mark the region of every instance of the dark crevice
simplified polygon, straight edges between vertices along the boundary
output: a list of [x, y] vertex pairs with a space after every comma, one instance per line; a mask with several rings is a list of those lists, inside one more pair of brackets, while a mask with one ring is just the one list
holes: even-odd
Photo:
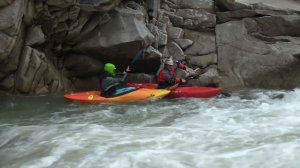
[[255, 32], [257, 33], [251, 33], [252, 36], [260, 40], [270, 43], [275, 44], [273, 43], [280, 42], [292, 42], [288, 39], [284, 38], [276, 38], [262, 35], [262, 34]]
[[296, 53], [298, 54], [293, 54], [293, 55], [296, 59], [300, 60], [300, 53]]

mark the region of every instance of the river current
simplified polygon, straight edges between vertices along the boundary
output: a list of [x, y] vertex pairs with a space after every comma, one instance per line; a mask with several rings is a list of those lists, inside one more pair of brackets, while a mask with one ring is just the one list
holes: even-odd
[[229, 97], [219, 97], [208, 99], [183, 99], [161, 100], [145, 102], [89, 105], [70, 102], [63, 99], [61, 95], [47, 96], [0, 96], [0, 168], [7, 168], [300, 168], [300, 89], [290, 91], [243, 90], [234, 93]]

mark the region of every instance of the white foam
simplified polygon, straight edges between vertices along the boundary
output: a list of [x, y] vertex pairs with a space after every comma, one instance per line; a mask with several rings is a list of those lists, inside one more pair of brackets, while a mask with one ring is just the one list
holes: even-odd
[[[238, 93], [228, 98], [211, 99], [207, 100], [199, 99], [184, 99], [136, 104], [123, 104], [112, 106], [106, 105], [102, 106], [80, 107], [78, 112], [77, 106], [69, 107], [71, 114], [67, 114], [68, 108], [63, 112], [57, 112], [52, 119], [44, 121], [39, 125], [28, 126], [5, 124], [1, 127], [0, 156], [5, 156], [6, 161], [4, 166], [8, 168], [16, 167], [29, 168], [63, 167], [82, 168], [92, 168], [96, 167], [115, 168], [166, 167], [178, 168], [197, 167], [213, 167], [248, 168], [257, 167], [261, 168], [280, 167], [298, 168], [300, 151], [300, 107], [298, 103], [300, 99], [300, 89], [292, 91], [252, 91], [246, 94]], [[283, 98], [273, 98], [277, 94], [282, 94]]]

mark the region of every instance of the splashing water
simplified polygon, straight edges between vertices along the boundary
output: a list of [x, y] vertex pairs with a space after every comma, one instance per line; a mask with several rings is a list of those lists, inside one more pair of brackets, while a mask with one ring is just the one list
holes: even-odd
[[298, 168], [300, 164], [300, 103], [300, 89], [292, 91], [276, 91], [254, 90], [242, 91], [235, 93], [230, 97], [223, 98], [219, 97], [211, 99], [179, 99], [132, 103], [86, 105], [68, 102], [59, 96], [29, 97], [1, 97], [0, 122], [0, 168], [120, 168], [229, 168]]

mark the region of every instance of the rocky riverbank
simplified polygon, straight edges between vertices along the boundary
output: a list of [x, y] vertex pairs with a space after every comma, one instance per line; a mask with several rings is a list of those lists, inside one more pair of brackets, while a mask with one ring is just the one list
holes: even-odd
[[[126, 80], [142, 82], [155, 82], [155, 74], [160, 65], [161, 60], [170, 56], [186, 63], [191, 69], [200, 68], [199, 79], [189, 80], [190, 84], [210, 86], [219, 86], [226, 90], [244, 87], [287, 89], [297, 87], [300, 82], [300, 37], [300, 2], [293, 0], [287, 0], [283, 1], [276, 0], [143, 0], [21, 0], [6, 0], [0, 2], [0, 91], [10, 93], [39, 94], [60, 92], [70, 90], [87, 90], [98, 89], [98, 79], [104, 63], [109, 61], [115, 63], [121, 71], [129, 64], [130, 60], [137, 51], [144, 48], [143, 56], [132, 66], [132, 72]], [[179, 75], [186, 75], [186, 72], [179, 72]]]

